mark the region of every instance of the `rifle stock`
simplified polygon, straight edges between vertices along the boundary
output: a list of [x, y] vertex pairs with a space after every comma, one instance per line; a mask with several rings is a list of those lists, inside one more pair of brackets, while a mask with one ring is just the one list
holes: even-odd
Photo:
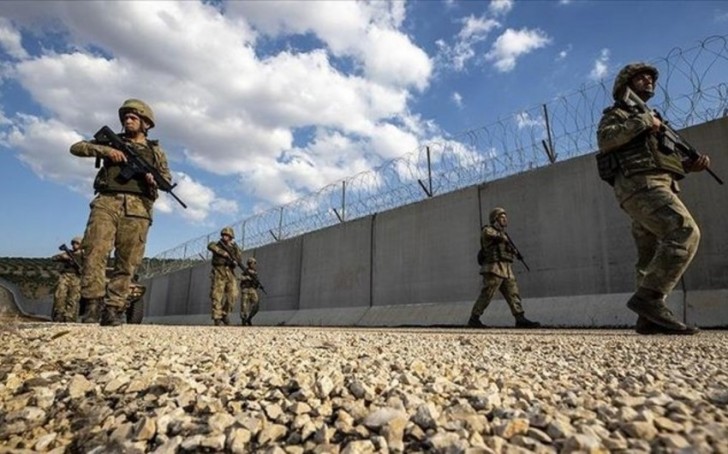
[[151, 174], [153, 177], [159, 189], [169, 194], [181, 205], [186, 209], [187, 205], [172, 191], [178, 184], [173, 184], [165, 179], [158, 170], [157, 168], [149, 163], [107, 126], [105, 125], [94, 135], [94, 139], [99, 143], [107, 145], [124, 153], [127, 160], [126, 164], [122, 169], [120, 174], [121, 178], [127, 181], [138, 175], [142, 175]]
[[[701, 155], [697, 150], [663, 119], [661, 115], [656, 111], [652, 109], [629, 87], [626, 87], [623, 101], [626, 105], [636, 107], [643, 113], [649, 113], [657, 117], [661, 122], [660, 135], [665, 148], [670, 152], [677, 151], [692, 161], [697, 160]], [[705, 169], [719, 184], [724, 185], [723, 180], [714, 173], [709, 167]]]

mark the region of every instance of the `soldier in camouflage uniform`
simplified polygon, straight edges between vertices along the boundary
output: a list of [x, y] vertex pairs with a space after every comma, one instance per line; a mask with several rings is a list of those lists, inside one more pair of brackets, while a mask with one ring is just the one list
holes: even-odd
[[[157, 184], [151, 174], [137, 175], [125, 181], [120, 174], [126, 161], [126, 155], [121, 151], [94, 141], [81, 141], [71, 146], [70, 153], [80, 157], [95, 157], [103, 163], [94, 181], [94, 188], [97, 195], [90, 205], [91, 209], [85, 232], [83, 246], [86, 261], [81, 279], [81, 294], [87, 309], [86, 322], [95, 322], [100, 318], [101, 326], [119, 326], [122, 322], [132, 279], [143, 258], [148, 230], [152, 222], [153, 205], [158, 196]], [[122, 138], [130, 145], [167, 180], [171, 181], [166, 155], [157, 141], [147, 139], [148, 130], [155, 126], [154, 114], [147, 104], [137, 99], [127, 99], [118, 110], [118, 116], [123, 128]], [[107, 258], [114, 249], [114, 266], [107, 289], [105, 274]]]
[[238, 297], [237, 292], [237, 279], [235, 275], [235, 269], [242, 260], [242, 251], [234, 241], [234, 230], [230, 227], [226, 227], [221, 230], [221, 237], [219, 241], [208, 243], [208, 249], [213, 253], [211, 279], [211, 294], [210, 292], [212, 316], [215, 326], [226, 325], [230, 324], [229, 316]]
[[613, 89], [614, 105], [606, 109], [598, 127], [597, 134], [600, 158], [608, 158], [614, 163], [615, 175], [610, 181], [620, 206], [632, 219], [632, 232], [637, 248], [637, 290], [627, 303], [628, 308], [639, 314], [635, 330], [639, 333], [694, 334], [699, 330], [681, 323], [666, 306], [664, 301], [684, 273], [696, 253], [700, 237], [700, 231], [690, 213], [677, 195], [679, 190], [677, 182], [689, 172], [705, 170], [711, 161], [704, 154], [694, 161], [685, 161], [676, 153], [665, 153], [660, 142], [661, 121], [656, 114], [642, 112], [622, 101], [628, 85], [644, 102], [653, 96], [658, 73], [655, 67], [642, 63], [626, 65], [617, 75]]
[[241, 317], [243, 326], [252, 326], [252, 319], [257, 313], [259, 309], [259, 295], [257, 291], [260, 285], [257, 276], [257, 263], [256, 259], [251, 257], [247, 261], [247, 266], [241, 277], [240, 283], [241, 291]]
[[520, 328], [535, 328], [540, 326], [539, 322], [530, 321], [525, 317], [517, 284], [512, 268], [512, 264], [516, 256], [516, 252], [511, 244], [506, 231], [508, 221], [505, 209], [497, 207], [491, 211], [489, 217], [490, 225], [484, 226], [481, 232], [481, 247], [484, 254], [484, 259], [480, 272], [483, 278], [483, 284], [481, 292], [472, 309], [467, 326], [481, 328], [486, 326], [479, 320], [494, 296], [495, 292], [499, 290], [506, 300], [515, 319], [515, 327]]
[[[52, 261], [57, 261], [62, 263], [62, 268], [54, 293], [54, 300], [52, 312], [52, 320], [55, 322], [76, 322], [78, 315], [80, 295], [80, 270], [76, 266], [68, 253], [65, 251], [52, 257]], [[81, 248], [82, 241], [82, 237], [74, 237], [71, 242], [71, 250], [75, 261], [79, 266], [83, 266], [83, 252]]]

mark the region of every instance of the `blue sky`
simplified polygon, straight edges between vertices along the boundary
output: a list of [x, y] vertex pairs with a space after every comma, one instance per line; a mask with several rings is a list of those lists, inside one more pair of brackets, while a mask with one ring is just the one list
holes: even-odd
[[60, 244], [83, 232], [92, 195], [93, 161], [73, 157], [67, 151], [73, 142], [89, 137], [105, 123], [119, 130], [116, 109], [125, 98], [137, 97], [148, 101], [156, 113], [157, 125], [150, 136], [161, 140], [178, 184], [177, 192], [191, 207], [184, 211], [166, 196], [156, 203], [155, 221], [148, 238], [147, 257], [348, 177], [414, 150], [429, 141], [483, 125], [603, 78], [610, 79], [626, 62], [663, 57], [674, 47], [690, 48], [708, 36], [728, 34], [728, 2], [566, 1], [274, 2], [189, 2], [73, 2], [0, 1], [0, 176], [3, 198], [3, 218], [0, 228], [0, 256], [42, 257], [54, 254]]

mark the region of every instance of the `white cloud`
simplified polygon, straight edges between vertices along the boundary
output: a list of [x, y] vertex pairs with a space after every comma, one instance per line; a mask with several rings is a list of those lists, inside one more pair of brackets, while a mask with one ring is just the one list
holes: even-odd
[[598, 80], [603, 78], [607, 74], [608, 70], [608, 65], [610, 54], [609, 49], [605, 48], [601, 50], [599, 57], [595, 60], [594, 65], [591, 71], [590, 70], [589, 78], [593, 80]]
[[[124, 99], [137, 96], [151, 104], [158, 122], [150, 137], [161, 139], [173, 169], [181, 159], [200, 171], [237, 177], [243, 195], [257, 197], [264, 205], [285, 202], [334, 181], [368, 169], [415, 146], [431, 131], [431, 124], [410, 113], [407, 104], [414, 91], [426, 88], [431, 76], [431, 61], [399, 28], [406, 16], [403, 2], [333, 2], [312, 6], [310, 2], [291, 2], [285, 16], [275, 2], [226, 2], [224, 13], [209, 4], [191, 1], [165, 2], [48, 2], [43, 9], [27, 7], [26, 3], [0, 4], [0, 14], [39, 36], [52, 23], [54, 27], [64, 26], [69, 50], [58, 49], [14, 63], [9, 73], [51, 117], [45, 120], [15, 115], [0, 130], [17, 154], [42, 177], [83, 189], [90, 187], [91, 171], [68, 153], [68, 146], [83, 135], [88, 137], [105, 123], [118, 130], [117, 108]], [[192, 201], [186, 216], [196, 221], [216, 211], [218, 205], [230, 211], [234, 202], [220, 198], [211, 188], [204, 190], [187, 174], [174, 174], [181, 178], [178, 190]], [[307, 33], [319, 38], [325, 47], [304, 52], [283, 51], [260, 56], [256, 46], [263, 34], [274, 38]], [[308, 143], [294, 143], [296, 129], [315, 128], [317, 136]], [[52, 143], [39, 143], [42, 126], [57, 131]], [[353, 71], [344, 72], [330, 61], [339, 57], [350, 59]], [[63, 154], [63, 159], [48, 159], [46, 149]], [[159, 200], [160, 211], [169, 210], [167, 197]]]
[[518, 129], [521, 129], [529, 127], [543, 127], [544, 123], [543, 118], [539, 117], [533, 118], [530, 116], [528, 112], [521, 112], [516, 114], [515, 118]]
[[524, 28], [520, 30], [516, 30], [509, 28], [501, 35], [496, 40], [493, 44], [490, 51], [485, 55], [486, 60], [495, 62], [496, 69], [501, 72], [508, 72], [514, 69], [518, 58], [535, 50], [543, 47], [550, 43], [551, 39], [542, 31], [537, 29], [531, 30]]
[[451, 98], [456, 105], [460, 108], [464, 107], [463, 106], [462, 97], [458, 92], [453, 92]]
[[[19, 152], [19, 159], [31, 168], [40, 178], [67, 185], [77, 192], [91, 196], [93, 179], [97, 171], [94, 165], [95, 160], [76, 157], [70, 154], [70, 145], [84, 139], [66, 125], [54, 119], [42, 119], [35, 116], [21, 114], [14, 120], [12, 128], [0, 134], [0, 144]], [[188, 205], [188, 209], [179, 211], [187, 218], [196, 221], [204, 220], [210, 213], [220, 211], [233, 214], [237, 209], [237, 203], [216, 196], [215, 191], [195, 181], [187, 175], [178, 172], [175, 179], [179, 184], [173, 191]], [[160, 212], [171, 212], [177, 202], [162, 192], [161, 198], [155, 206]]]
[[565, 59], [568, 55], [572, 49], [572, 45], [570, 43], [566, 48], [559, 51], [555, 60], [557, 61], [561, 61]]
[[15, 29], [10, 21], [0, 16], [0, 49], [4, 50], [9, 55], [17, 59], [24, 59], [28, 57], [28, 55], [21, 43], [21, 35], [19, 31]]
[[514, 5], [514, 0], [491, 0], [488, 8], [491, 13], [495, 15], [504, 15], [508, 13], [512, 9]]
[[313, 33], [324, 42], [333, 55], [354, 57], [360, 60], [366, 77], [374, 81], [401, 86], [413, 86], [420, 90], [427, 86], [432, 68], [432, 63], [426, 53], [411, 42], [409, 37], [397, 30], [405, 16], [404, 2], [334, 2], [292, 2], [286, 3], [286, 14], [280, 14], [280, 4], [273, 2], [229, 2], [226, 7], [232, 17], [245, 18], [250, 24], [261, 32], [272, 36]]
[[440, 40], [436, 43], [439, 49], [440, 58], [445, 60], [457, 71], [461, 71], [465, 69], [467, 62], [476, 55], [475, 46], [486, 39], [490, 31], [496, 28], [500, 27], [500, 23], [494, 19], [486, 18], [485, 16], [477, 17], [470, 15], [462, 20], [463, 26], [457, 35], [455, 45], [449, 46], [445, 41]]

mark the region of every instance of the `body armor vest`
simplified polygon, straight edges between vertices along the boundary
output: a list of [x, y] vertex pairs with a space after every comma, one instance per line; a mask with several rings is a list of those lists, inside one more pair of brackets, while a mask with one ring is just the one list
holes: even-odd
[[[150, 198], [154, 201], [157, 197], [157, 191], [151, 188], [147, 183], [144, 175], [136, 175], [128, 181], [123, 181], [120, 176], [123, 167], [126, 163], [115, 163], [108, 159], [104, 159], [103, 165], [97, 174], [94, 181], [94, 190], [98, 193], [127, 193], [136, 194]], [[155, 150], [157, 146], [157, 141], [148, 141], [146, 145], [130, 142], [126, 142], [132, 145], [140, 156], [149, 163], [158, 168], [158, 162]]]
[[515, 253], [507, 242], [499, 241], [497, 242], [489, 242], [484, 246], [485, 258], [485, 263], [489, 263], [506, 262], [513, 263], [515, 258]]
[[660, 170], [670, 172], [678, 180], [684, 177], [685, 173], [680, 156], [676, 153], [666, 154], [664, 147], [661, 146], [659, 137], [655, 135], [646, 132], [639, 135], [629, 142], [621, 147], [613, 151], [615, 157], [623, 174], [627, 177], [637, 174], [656, 170]]
[[237, 255], [237, 248], [233, 243], [227, 246], [223, 245], [221, 241], [217, 241], [217, 245], [219, 249], [230, 251], [231, 255], [231, 259], [228, 259], [221, 255], [217, 253], [213, 254], [212, 263], [213, 266], [228, 266], [235, 269], [236, 264], [230, 260], [235, 260], [238, 258], [234, 255]]

